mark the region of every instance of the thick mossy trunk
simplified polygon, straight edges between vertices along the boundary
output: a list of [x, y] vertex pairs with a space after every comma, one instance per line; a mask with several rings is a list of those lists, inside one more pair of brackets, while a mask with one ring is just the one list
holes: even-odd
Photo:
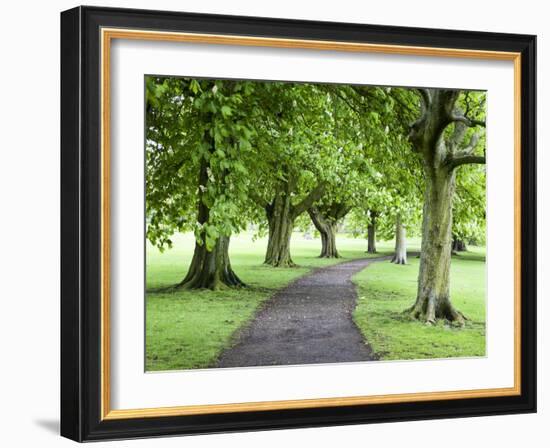
[[283, 191], [279, 191], [273, 203], [266, 207], [266, 211], [269, 228], [268, 244], [264, 263], [276, 267], [291, 267], [295, 266], [290, 253], [290, 244], [295, 218], [291, 209], [290, 195]]
[[320, 258], [341, 258], [336, 247], [336, 224], [330, 224], [326, 227], [325, 231], [321, 232], [322, 247], [320, 255]]
[[370, 220], [369, 224], [367, 228], [367, 244], [368, 242], [367, 252], [373, 254], [377, 253], [376, 244], [376, 222], [377, 214], [374, 212], [370, 212]]
[[300, 201], [296, 204], [292, 204], [291, 198], [295, 192], [296, 183], [289, 174], [287, 180], [280, 182], [275, 193], [273, 200], [267, 204], [263, 203], [267, 217], [269, 230], [268, 245], [265, 258], [264, 263], [274, 267], [291, 267], [295, 266], [290, 253], [290, 243], [293, 229], [296, 219], [317, 201], [318, 201], [324, 192], [325, 188], [325, 183], [321, 182], [314, 188]]
[[[433, 323], [438, 319], [444, 319], [464, 325], [466, 317], [454, 308], [450, 299], [450, 282], [452, 211], [452, 204], [455, 186], [455, 169], [462, 165], [474, 163], [485, 164], [485, 156], [474, 155], [480, 134], [473, 134], [469, 143], [465, 142], [466, 127], [485, 126], [484, 121], [469, 120], [456, 104], [461, 92], [457, 90], [437, 89], [418, 89], [421, 99], [421, 115], [410, 127], [409, 140], [412, 144], [414, 151], [422, 156], [425, 182], [421, 253], [417, 297], [415, 304], [408, 310], [414, 318], [420, 319], [428, 323]], [[445, 132], [451, 124], [455, 124], [451, 133]]]
[[[227, 287], [244, 286], [244, 284], [232, 270], [229, 258], [228, 249], [230, 240], [229, 236], [219, 236], [211, 250], [208, 250], [204, 241], [204, 235], [201, 235], [202, 239], [201, 243], [196, 242], [193, 257], [187, 274], [183, 280], [177, 285], [178, 288], [193, 289], [210, 289], [215, 290]], [[198, 186], [197, 219], [198, 223], [202, 225], [208, 222], [210, 214], [210, 210], [206, 205], [203, 198], [205, 188], [208, 184], [208, 162], [204, 159], [202, 159], [199, 171]], [[213, 141], [208, 135], [206, 138], [211, 144], [213, 150]]]
[[395, 237], [396, 241], [395, 246], [395, 252], [391, 261], [392, 263], [404, 265], [407, 264], [407, 257], [406, 234], [406, 230], [403, 224], [402, 225], [401, 215], [398, 214], [396, 220], [396, 232]]
[[312, 207], [307, 211], [313, 223], [321, 236], [322, 247], [319, 257], [322, 258], [339, 258], [340, 256], [336, 247], [336, 236], [337, 222], [330, 218], [323, 216], [317, 207]]
[[188, 289], [209, 289], [216, 290], [228, 287], [244, 286], [244, 284], [233, 271], [230, 263], [228, 251], [230, 237], [220, 236], [211, 251], [207, 250], [206, 245], [196, 243], [193, 258], [187, 275], [177, 287]]
[[425, 171], [426, 182], [423, 215], [422, 238], [417, 298], [413, 307], [409, 310], [413, 317], [433, 324], [437, 318], [464, 324], [465, 316], [455, 309], [451, 303], [450, 296], [451, 231], [452, 225], [452, 202], [455, 186], [455, 172], [442, 167], [436, 169], [426, 164]]

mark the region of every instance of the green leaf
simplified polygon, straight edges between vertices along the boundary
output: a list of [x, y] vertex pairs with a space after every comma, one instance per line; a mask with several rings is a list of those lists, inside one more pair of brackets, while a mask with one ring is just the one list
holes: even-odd
[[199, 92], [200, 88], [200, 86], [198, 82], [194, 79], [192, 79], [189, 86], [190, 90], [195, 94], [196, 94]]
[[225, 105], [221, 107], [221, 112], [224, 118], [228, 118], [229, 117], [232, 115], [232, 110], [229, 106]]

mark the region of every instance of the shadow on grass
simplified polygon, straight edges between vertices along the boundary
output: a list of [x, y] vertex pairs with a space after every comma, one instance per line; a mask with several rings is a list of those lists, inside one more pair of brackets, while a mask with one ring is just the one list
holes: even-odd
[[[253, 292], [275, 292], [287, 286], [291, 283], [304, 275], [310, 274], [317, 270], [338, 264], [356, 260], [360, 258], [348, 257], [340, 257], [336, 259], [329, 259], [317, 256], [310, 257], [302, 257], [302, 263], [297, 263], [291, 266], [285, 267], [275, 267], [265, 264], [254, 265], [247, 267], [262, 272], [266, 272], [273, 271], [273, 273], [280, 272], [285, 272], [301, 269], [307, 269], [309, 272], [304, 272], [302, 276], [292, 279], [289, 283], [284, 284], [277, 288], [270, 288], [257, 286], [250, 282], [243, 286], [233, 286], [220, 289], [220, 291], [231, 290], [243, 290]], [[146, 287], [145, 294], [171, 294], [183, 291], [206, 291], [209, 289], [190, 289], [180, 288], [178, 283], [153, 287]], [[375, 255], [376, 257], [390, 255], [383, 252]], [[334, 263], [319, 263], [319, 261], [334, 261]], [[373, 258], [371, 257], [363, 257], [366, 258]]]
[[233, 293], [240, 291], [246, 293], [276, 293], [280, 288], [271, 288], [252, 285], [227, 287], [227, 288], [215, 290], [211, 290], [206, 288], [198, 289], [191, 289], [179, 288], [176, 286], [161, 287], [146, 289], [145, 294], [146, 296], [150, 296], [154, 295], [159, 296], [173, 297], [182, 294], [193, 292], [197, 294], [219, 294], [221, 295], [228, 292]]
[[454, 253], [452, 254], [452, 258], [462, 260], [472, 261], [485, 263], [486, 259], [485, 255], [476, 252], [464, 251], [466, 252], [462, 252]]
[[485, 323], [483, 322], [471, 320], [467, 318], [465, 326], [450, 323], [449, 321], [439, 319], [435, 324], [429, 325], [411, 316], [407, 309], [400, 311], [388, 311], [372, 313], [372, 316], [383, 321], [383, 322], [388, 324], [392, 323], [397, 324], [409, 324], [438, 329], [449, 329], [459, 331], [466, 329], [471, 330], [476, 330], [482, 332], [485, 330]]

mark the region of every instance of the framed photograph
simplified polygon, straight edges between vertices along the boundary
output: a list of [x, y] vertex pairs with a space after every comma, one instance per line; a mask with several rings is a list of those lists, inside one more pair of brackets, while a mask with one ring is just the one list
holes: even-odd
[[536, 412], [536, 321], [535, 36], [88, 7], [79, 7], [61, 13], [61, 320], [61, 434], [78, 441]]

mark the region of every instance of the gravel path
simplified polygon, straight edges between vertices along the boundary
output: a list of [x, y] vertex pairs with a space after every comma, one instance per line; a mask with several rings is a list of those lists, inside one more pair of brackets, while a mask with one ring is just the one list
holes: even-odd
[[218, 361], [217, 367], [235, 367], [367, 361], [375, 359], [372, 350], [352, 320], [352, 313], [356, 305], [357, 292], [350, 278], [373, 262], [391, 259], [387, 256], [375, 258], [353, 260], [317, 270], [300, 278], [275, 294], [263, 307], [249, 326], [241, 331], [236, 344], [222, 353]]

